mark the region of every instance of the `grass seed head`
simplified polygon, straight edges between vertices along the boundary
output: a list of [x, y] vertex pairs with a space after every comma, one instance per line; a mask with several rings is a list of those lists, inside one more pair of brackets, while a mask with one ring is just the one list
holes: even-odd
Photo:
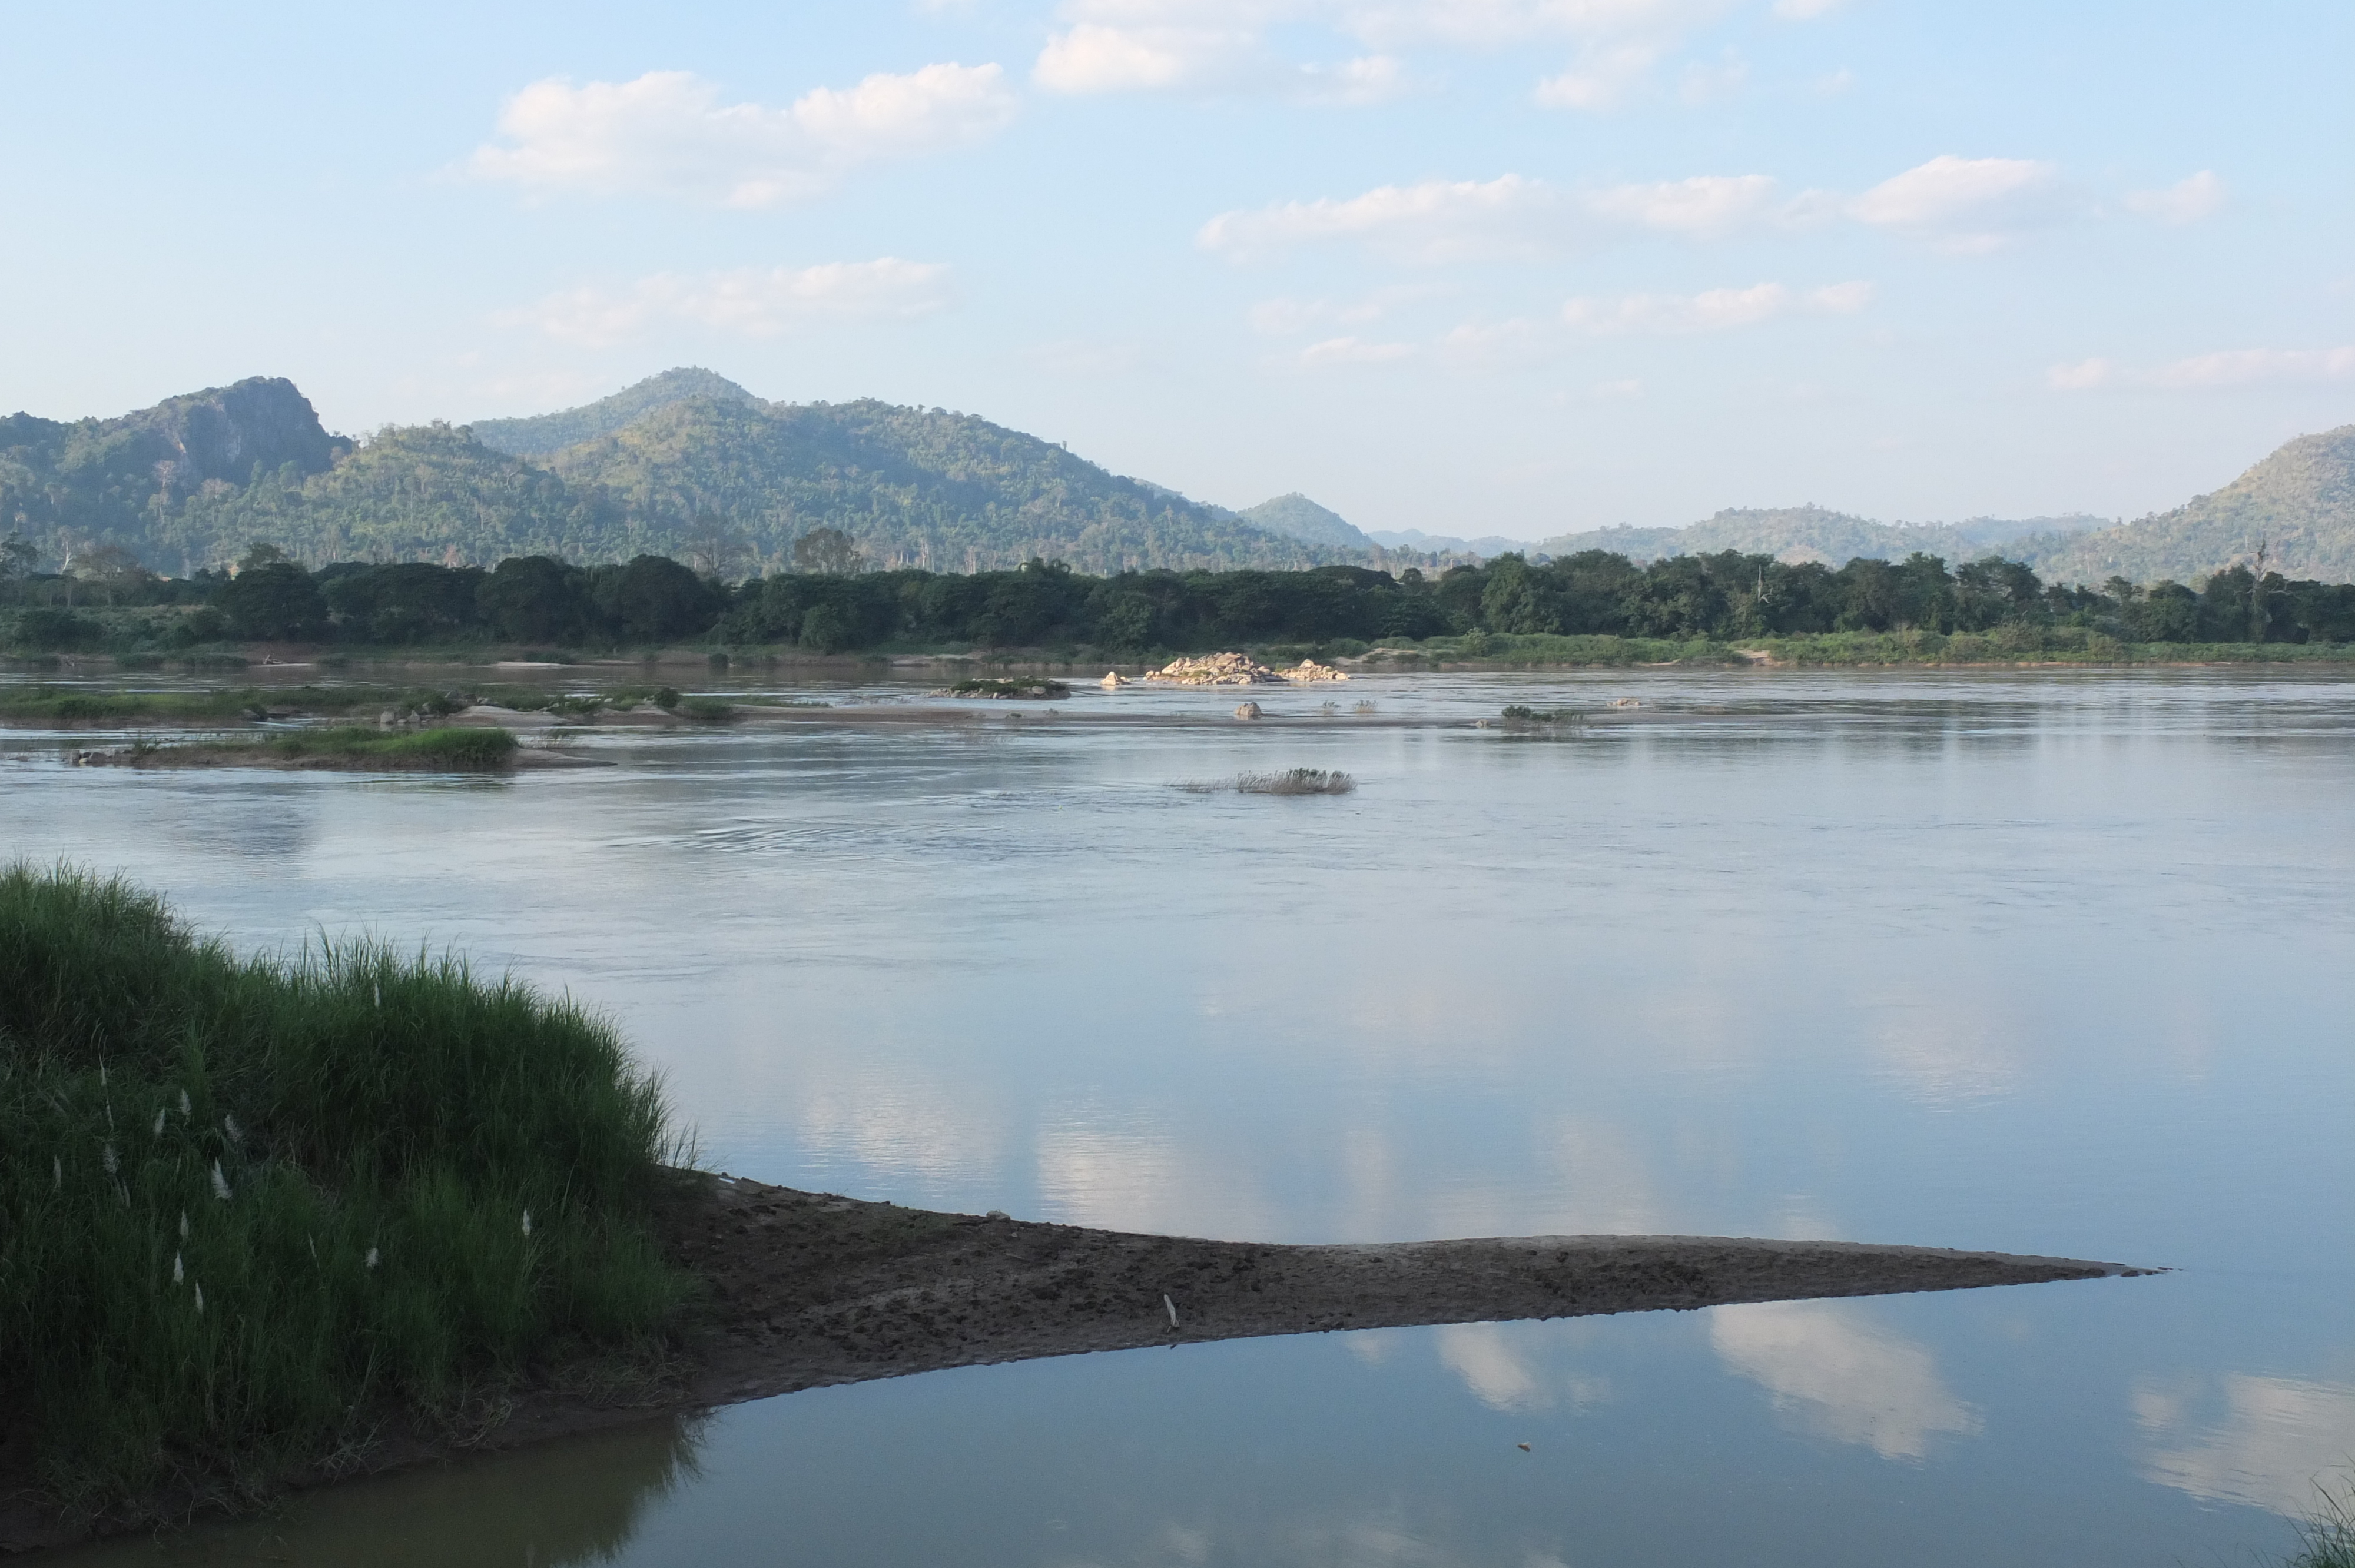
[[108, 1175], [112, 1176], [119, 1172], [120, 1161], [114, 1145], [110, 1141], [103, 1145], [101, 1154], [103, 1167]]
[[173, 1283], [176, 1286], [184, 1281], [184, 1266], [183, 1255], [176, 1251], [172, 1272]]
[[151, 1129], [151, 1137], [160, 1138], [164, 1130], [167, 1114], [167, 1107], [159, 1107]]
[[218, 1159], [211, 1167], [210, 1180], [216, 1198], [223, 1202], [229, 1202], [233, 1194]]

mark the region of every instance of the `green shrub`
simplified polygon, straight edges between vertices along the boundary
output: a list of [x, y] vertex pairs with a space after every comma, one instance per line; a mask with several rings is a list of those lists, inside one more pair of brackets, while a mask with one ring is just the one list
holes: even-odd
[[41, 1483], [60, 1499], [121, 1514], [142, 1489], [176, 1476], [230, 1493], [261, 1488], [282, 1465], [316, 1457], [394, 1407], [442, 1411], [541, 1363], [589, 1349], [649, 1345], [684, 1298], [685, 1282], [661, 1261], [647, 1214], [663, 1165], [677, 1157], [657, 1084], [636, 1068], [604, 1022], [507, 979], [486, 982], [459, 962], [361, 942], [247, 959], [194, 936], [157, 900], [119, 881], [19, 865], [0, 873], [0, 1406], [29, 1415]]
[[723, 723], [731, 721], [736, 715], [736, 709], [724, 700], [709, 697], [687, 697], [677, 703], [675, 710], [679, 717], [694, 722], [708, 723]]
[[337, 727], [288, 732], [272, 736], [253, 747], [282, 758], [328, 758], [394, 767], [430, 769], [494, 769], [511, 764], [518, 744], [511, 732], [500, 727], [459, 728], [448, 727], [388, 735], [367, 728]]

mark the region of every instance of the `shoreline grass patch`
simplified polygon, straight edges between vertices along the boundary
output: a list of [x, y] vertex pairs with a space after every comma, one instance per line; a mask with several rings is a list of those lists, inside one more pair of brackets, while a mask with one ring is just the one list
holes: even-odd
[[520, 749], [515, 734], [501, 727], [446, 727], [389, 733], [370, 728], [341, 726], [179, 742], [162, 742], [142, 736], [123, 754], [92, 753], [92, 759], [147, 767], [258, 765], [295, 768], [314, 767], [407, 771], [498, 771], [512, 766]]
[[602, 1020], [508, 979], [483, 980], [459, 960], [363, 941], [246, 959], [195, 935], [157, 899], [121, 881], [19, 864], [0, 872], [0, 1404], [24, 1416], [34, 1444], [35, 1484], [53, 1504], [92, 1519], [136, 1523], [165, 1495], [179, 1508], [256, 1499], [295, 1467], [326, 1465], [389, 1418], [435, 1424], [538, 1371], [598, 1355], [654, 1353], [690, 1287], [660, 1255], [650, 1218], [666, 1171], [687, 1152], [669, 1129], [661, 1092]]

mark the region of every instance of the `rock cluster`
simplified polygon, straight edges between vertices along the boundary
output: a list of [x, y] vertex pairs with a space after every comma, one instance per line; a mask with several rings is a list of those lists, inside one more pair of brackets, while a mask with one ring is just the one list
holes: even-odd
[[1244, 655], [1229, 652], [1195, 658], [1182, 658], [1141, 677], [1144, 682], [1191, 685], [1239, 685], [1280, 683], [1284, 678]]
[[[1303, 683], [1345, 681], [1350, 677], [1337, 670], [1305, 658], [1299, 665], [1278, 673], [1240, 653], [1229, 652], [1194, 658], [1182, 658], [1141, 677], [1144, 682], [1191, 685], [1241, 685], [1287, 683]], [[1105, 684], [1111, 685], [1114, 680], [1108, 675]]]

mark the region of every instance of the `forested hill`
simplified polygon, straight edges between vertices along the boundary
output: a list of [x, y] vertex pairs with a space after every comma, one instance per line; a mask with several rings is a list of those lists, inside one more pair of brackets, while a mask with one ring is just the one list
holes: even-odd
[[[0, 422], [0, 533], [21, 532], [48, 564], [124, 551], [153, 568], [178, 575], [230, 561], [261, 540], [303, 559], [482, 563], [538, 553], [574, 561], [619, 561], [645, 553], [669, 555], [730, 577], [788, 565], [795, 540], [822, 527], [847, 533], [868, 564], [968, 572], [1058, 557], [1078, 569], [1292, 567], [1360, 560], [1366, 552], [1295, 539], [1101, 468], [1055, 445], [968, 415], [868, 401], [797, 406], [764, 403], [709, 371], [680, 369], [601, 402], [535, 419], [488, 422], [498, 441], [448, 423], [386, 429], [363, 442], [330, 436], [291, 382], [258, 379], [182, 397], [121, 418], [65, 423], [21, 414]], [[532, 456], [548, 441], [583, 433], [559, 450]]]
[[2168, 577], [2185, 580], [2235, 565], [2254, 565], [2259, 548], [2266, 550], [2265, 568], [2290, 577], [2355, 582], [2355, 424], [2290, 440], [2222, 489], [2164, 514], [2073, 538], [2030, 541], [2022, 554], [2046, 577], [2100, 583], [2115, 575], [2137, 583]]
[[653, 411], [700, 396], [754, 405], [762, 400], [742, 387], [711, 371], [698, 367], [677, 367], [648, 378], [590, 405], [535, 417], [476, 420], [470, 427], [476, 440], [497, 451], [516, 456], [540, 457], [613, 433]]
[[1114, 475], [1056, 445], [969, 415], [865, 400], [843, 404], [746, 404], [698, 397], [661, 408], [613, 434], [553, 455], [549, 466], [576, 490], [595, 490], [653, 532], [692, 541], [717, 518], [741, 538], [754, 560], [781, 560], [793, 539], [821, 526], [847, 532], [874, 563], [960, 572], [1018, 565], [1030, 557], [1059, 558], [1085, 572], [1151, 567], [1298, 567], [1348, 555], [1285, 538], [1133, 479]]
[[1370, 554], [1377, 547], [1373, 540], [1342, 517], [1299, 493], [1286, 493], [1236, 514], [1251, 524], [1279, 535], [1333, 548]]
[[1793, 564], [1809, 561], [1837, 564], [1859, 557], [1901, 560], [1918, 551], [1951, 560], [1973, 559], [1991, 552], [2011, 556], [2013, 540], [2035, 534], [2054, 538], [2100, 525], [2099, 518], [2073, 516], [2009, 521], [1980, 518], [1963, 524], [1887, 524], [1809, 504], [1796, 507], [1727, 509], [1702, 522], [1677, 528], [1608, 528], [1549, 538], [1537, 547], [1558, 557], [1599, 548], [1643, 561], [1675, 555], [1704, 555], [1730, 550], [1772, 556]]
[[[267, 473], [290, 485], [324, 471], [353, 444], [330, 436], [296, 387], [282, 378], [256, 377], [183, 396], [120, 418], [57, 421], [21, 412], [0, 420], [0, 532], [19, 532], [57, 556], [80, 541], [145, 545], [155, 528], [199, 497], [217, 497], [243, 489]], [[178, 559], [158, 559], [153, 565], [185, 570]]]

